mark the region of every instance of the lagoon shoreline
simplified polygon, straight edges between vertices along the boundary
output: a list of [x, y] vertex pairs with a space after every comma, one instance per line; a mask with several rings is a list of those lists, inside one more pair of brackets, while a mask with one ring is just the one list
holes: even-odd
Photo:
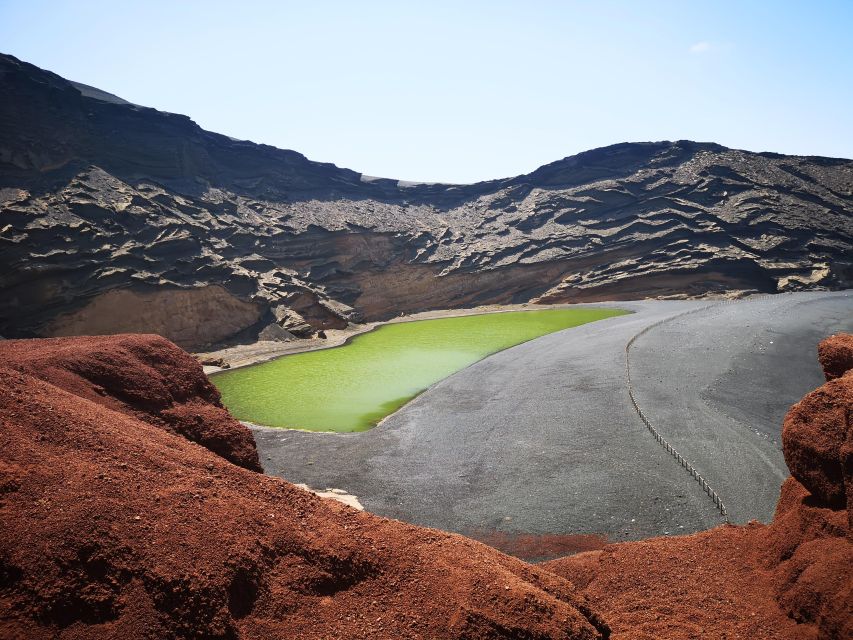
[[620, 308], [628, 302], [623, 300], [586, 303], [572, 303], [544, 304], [524, 303], [505, 305], [485, 305], [469, 308], [432, 310], [399, 316], [388, 320], [365, 323], [352, 323], [344, 329], [325, 329], [326, 338], [297, 338], [285, 342], [269, 341], [261, 341], [192, 353], [199, 360], [216, 359], [220, 358], [230, 365], [226, 368], [209, 365], [203, 365], [204, 373], [211, 377], [223, 372], [267, 362], [289, 355], [343, 346], [355, 337], [372, 331], [383, 325], [435, 319], [508, 312], [554, 310], [577, 308]]

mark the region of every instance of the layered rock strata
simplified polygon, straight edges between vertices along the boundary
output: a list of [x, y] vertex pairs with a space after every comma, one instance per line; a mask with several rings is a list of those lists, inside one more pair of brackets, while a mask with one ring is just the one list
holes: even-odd
[[557, 302], [817, 288], [847, 288], [853, 281], [853, 161], [749, 152], [689, 141], [618, 144], [568, 157], [521, 176], [467, 185], [426, 184], [376, 178], [307, 159], [299, 153], [237, 140], [203, 130], [187, 117], [134, 105], [7, 56], [0, 56], [0, 301], [0, 334], [15, 337], [132, 331], [158, 332], [191, 349], [231, 338], [252, 340], [263, 331], [283, 337], [277, 329], [311, 331], [340, 327], [355, 319], [377, 320], [420, 310], [527, 301]]

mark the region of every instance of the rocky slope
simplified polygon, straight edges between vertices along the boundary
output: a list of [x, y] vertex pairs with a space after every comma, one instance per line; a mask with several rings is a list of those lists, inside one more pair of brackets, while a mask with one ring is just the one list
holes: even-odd
[[821, 343], [819, 354], [828, 382], [792, 407], [785, 420], [783, 434], [784, 454], [792, 475], [783, 485], [773, 522], [769, 525], [754, 523], [744, 527], [722, 527], [690, 536], [619, 544], [541, 565], [579, 586], [614, 629], [612, 638], [650, 639], [737, 638], [842, 640], [853, 635], [853, 468], [853, 335], [838, 335]]
[[515, 301], [564, 301], [849, 286], [853, 283], [853, 161], [752, 153], [690, 141], [621, 144], [578, 154], [521, 176], [469, 185], [417, 184], [376, 178], [308, 160], [299, 154], [203, 131], [187, 117], [133, 105], [107, 93], [68, 81], [9, 56], [0, 56], [0, 292], [0, 335], [13, 336], [155, 331], [191, 348], [237, 336], [253, 338], [267, 326], [278, 336], [340, 326], [354, 318], [378, 319], [416, 310]]
[[[606, 637], [608, 631], [568, 581], [462, 537], [372, 516], [226, 461], [245, 457], [244, 427], [229, 417], [210, 393], [200, 366], [187, 354], [156, 335], [0, 342], [0, 638], [467, 638], [593, 639]], [[231, 434], [232, 448], [217, 449], [177, 428], [163, 428], [166, 414], [198, 419], [196, 433]]]
[[199, 444], [235, 464], [254, 471], [262, 471], [254, 439], [249, 429], [231, 416], [221, 403], [220, 393], [198, 367], [195, 359], [160, 336], [115, 335], [103, 337], [82, 337], [72, 341], [61, 339], [5, 341], [2, 345], [3, 366], [45, 381], [63, 390], [116, 411], [136, 417]]

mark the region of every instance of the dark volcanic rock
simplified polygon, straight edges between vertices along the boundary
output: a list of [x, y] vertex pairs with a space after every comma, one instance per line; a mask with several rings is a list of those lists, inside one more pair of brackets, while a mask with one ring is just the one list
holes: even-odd
[[[265, 315], [278, 306], [298, 313], [313, 330], [342, 327], [355, 318], [378, 319], [423, 309], [534, 300], [547, 302], [701, 294], [733, 290], [770, 292], [817, 287], [849, 287], [853, 278], [853, 161], [753, 153], [688, 141], [621, 144], [578, 154], [517, 177], [468, 185], [421, 184], [374, 178], [307, 159], [300, 154], [206, 132], [186, 117], [137, 106], [6, 56], [0, 56], [0, 257], [0, 334], [14, 336], [153, 330], [193, 348], [254, 328], [254, 335], [271, 322]], [[104, 294], [124, 290], [121, 304]]]
[[275, 323], [272, 323], [260, 331], [257, 338], [261, 341], [273, 341], [282, 342], [294, 339], [296, 336], [279, 325]]

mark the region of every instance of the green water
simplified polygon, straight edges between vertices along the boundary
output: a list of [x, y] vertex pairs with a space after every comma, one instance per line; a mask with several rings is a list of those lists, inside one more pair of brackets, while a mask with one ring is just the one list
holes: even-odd
[[269, 362], [218, 374], [211, 379], [222, 393], [223, 402], [237, 418], [264, 425], [320, 431], [352, 432], [368, 429], [434, 383], [488, 355], [545, 334], [627, 312], [618, 309], [580, 308], [496, 313], [389, 324], [356, 337], [344, 346], [286, 356]]

